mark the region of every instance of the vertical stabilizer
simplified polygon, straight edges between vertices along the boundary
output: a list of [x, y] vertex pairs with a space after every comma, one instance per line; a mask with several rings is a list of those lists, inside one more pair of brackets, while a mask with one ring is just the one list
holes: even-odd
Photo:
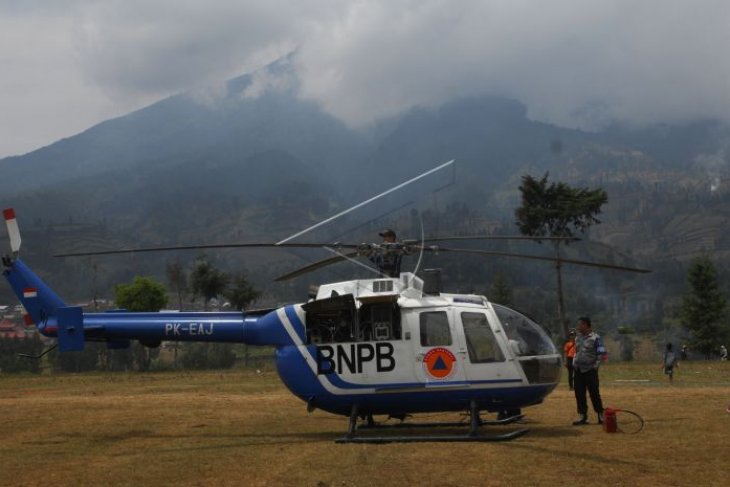
[[2, 260], [4, 277], [7, 279], [13, 290], [30, 317], [30, 321], [36, 324], [42, 332], [49, 323], [49, 319], [55, 321], [58, 309], [67, 306], [36, 274], [17, 257], [21, 244], [21, 238], [15, 212], [11, 207], [3, 211], [13, 256], [3, 255]]
[[19, 259], [12, 261], [4, 261], [5, 267], [3, 274], [23, 306], [30, 316], [33, 322], [41, 328], [47, 322], [48, 318], [56, 316], [58, 308], [67, 306], [38, 276]]
[[85, 340], [83, 322], [83, 313], [81, 307], [62, 307], [58, 309], [58, 327], [57, 334], [59, 351], [63, 352], [72, 351], [80, 351], [84, 349]]

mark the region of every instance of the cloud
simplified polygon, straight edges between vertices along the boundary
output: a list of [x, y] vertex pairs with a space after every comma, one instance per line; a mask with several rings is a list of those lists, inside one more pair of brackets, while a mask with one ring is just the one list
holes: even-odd
[[122, 97], [142, 92], [169, 93], [173, 91], [181, 91], [206, 83], [217, 83], [279, 57], [296, 47], [299, 37], [294, 20], [301, 10], [298, 2], [285, 2], [284, 16], [277, 2], [242, 2], [221, 0], [204, 3], [189, 1], [167, 1], [115, 0], [84, 9], [80, 14], [81, 21], [80, 44], [86, 74], [112, 93]]
[[357, 125], [417, 105], [436, 105], [456, 96], [491, 94], [516, 98], [527, 105], [529, 117], [570, 127], [595, 128], [614, 121], [638, 124], [685, 121], [705, 117], [728, 118], [730, 103], [730, 57], [723, 52], [730, 43], [730, 4], [724, 1], [703, 1], [698, 4], [676, 1], [553, 1], [545, 4], [519, 0], [507, 2], [460, 1], [392, 2], [353, 3], [344, 16], [311, 38], [302, 48], [300, 61], [304, 79], [303, 95], [322, 102], [331, 112]]
[[[67, 34], [74, 29], [73, 18], [62, 13], [44, 9], [35, 10], [21, 2], [12, 2], [12, 8], [5, 9], [6, 4], [0, 4], [0, 65], [2, 69], [0, 76], [0, 156], [23, 152], [51, 142], [62, 136], [70, 134], [69, 130], [79, 130], [98, 120], [104, 111], [102, 107], [104, 98], [99, 87], [88, 83], [81, 68], [73, 37]], [[97, 101], [92, 104], [78, 103], [86, 98]], [[22, 6], [31, 11], [22, 10]]]
[[[191, 0], [27, 1], [0, 1], [0, 128], [8, 136], [0, 140], [0, 155], [37, 146], [111, 116], [120, 115], [168, 95], [195, 88], [207, 98], [224, 80], [248, 72], [294, 50], [301, 97], [320, 103], [328, 112], [357, 127], [416, 106], [435, 106], [454, 98], [487, 94], [516, 98], [526, 105], [531, 119], [592, 130], [615, 121], [632, 124], [675, 123], [704, 118], [730, 119], [730, 58], [725, 51], [730, 42], [730, 4], [725, 0], [684, 1], [680, 0], [554, 0], [550, 2], [485, 0], [279, 0], [212, 0], [203, 3]], [[263, 76], [246, 96], [254, 96], [273, 81]]]

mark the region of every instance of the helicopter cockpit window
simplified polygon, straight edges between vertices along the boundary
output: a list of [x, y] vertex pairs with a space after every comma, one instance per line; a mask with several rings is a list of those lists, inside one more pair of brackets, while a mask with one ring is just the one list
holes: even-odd
[[497, 344], [493, 332], [488, 323], [486, 315], [482, 313], [462, 312], [461, 317], [465, 334], [466, 342], [470, 360], [473, 363], [500, 362], [505, 360], [505, 357]]
[[525, 316], [518, 312], [500, 305], [492, 305], [505, 331], [512, 352], [519, 356], [528, 356], [553, 355], [557, 353], [555, 346], [547, 335], [540, 326]]
[[562, 368], [561, 356], [557, 352], [556, 348], [545, 331], [533, 321], [518, 312], [500, 305], [492, 305], [505, 331], [507, 339], [523, 370], [527, 379], [531, 383], [545, 384], [558, 382]]
[[450, 331], [448, 319], [446, 312], [439, 311], [437, 312], [424, 312], [420, 314], [420, 340], [421, 346], [447, 346], [452, 344], [452, 340]]

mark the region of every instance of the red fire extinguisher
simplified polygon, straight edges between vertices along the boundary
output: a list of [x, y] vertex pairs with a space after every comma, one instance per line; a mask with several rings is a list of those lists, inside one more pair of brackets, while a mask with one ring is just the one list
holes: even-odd
[[604, 415], [603, 424], [603, 428], [606, 433], [613, 433], [617, 432], [617, 423], [616, 410], [611, 408], [606, 408], [603, 413]]

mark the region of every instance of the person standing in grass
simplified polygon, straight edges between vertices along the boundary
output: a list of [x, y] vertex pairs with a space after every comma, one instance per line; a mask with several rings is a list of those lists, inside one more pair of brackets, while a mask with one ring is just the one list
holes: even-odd
[[663, 361], [662, 365], [664, 372], [664, 374], [668, 376], [670, 383], [673, 382], [673, 371], [675, 366], [679, 367], [679, 364], [675, 352], [674, 354], [672, 343], [667, 343], [665, 351], [663, 357]]
[[565, 365], [567, 369], [568, 377], [569, 390], [574, 390], [574, 375], [573, 362], [575, 354], [575, 341], [576, 333], [574, 329], [571, 329], [568, 337], [565, 342], [563, 346], [565, 357]]
[[589, 317], [582, 317], [578, 319], [576, 343], [576, 352], [573, 360], [574, 374], [574, 389], [579, 419], [573, 422], [575, 426], [588, 424], [586, 390], [590, 396], [593, 408], [598, 417], [598, 424], [603, 424], [603, 406], [599, 388], [598, 369], [603, 358], [607, 353], [600, 336], [592, 331], [592, 325]]

